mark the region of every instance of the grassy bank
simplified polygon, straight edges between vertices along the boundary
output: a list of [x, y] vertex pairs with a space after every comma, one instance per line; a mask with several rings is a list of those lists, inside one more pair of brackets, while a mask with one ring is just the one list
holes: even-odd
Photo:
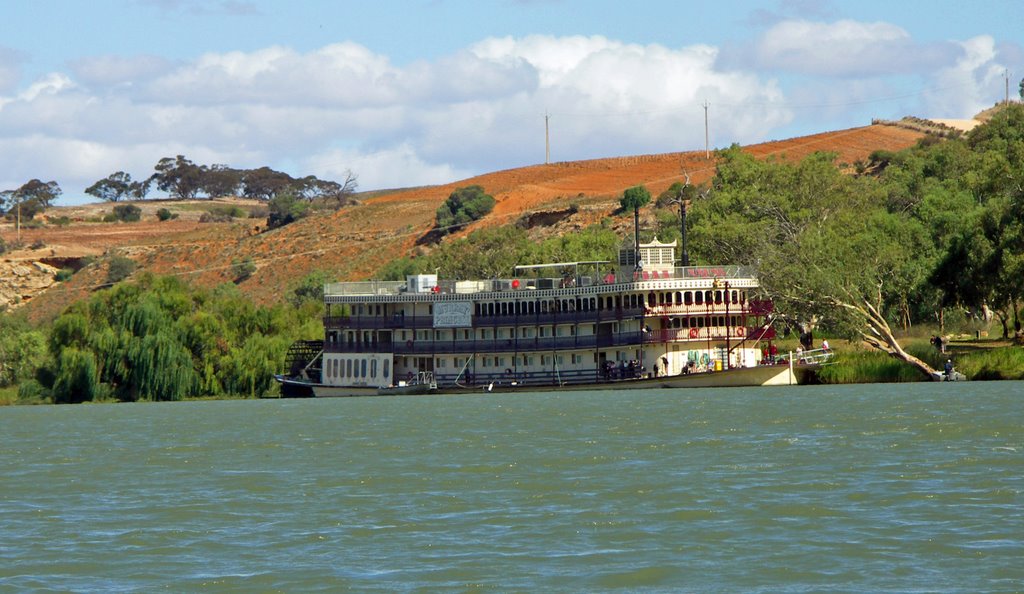
[[17, 386], [12, 386], [10, 387], [4, 387], [0, 388], [0, 406], [17, 404], [18, 394]]
[[[999, 341], [965, 341], [951, 344], [944, 355], [925, 339], [912, 339], [903, 346], [908, 353], [924, 361], [941, 372], [947, 359], [951, 359], [956, 369], [970, 380], [1007, 380], [1024, 379], [1024, 348]], [[929, 380], [917, 368], [878, 351], [871, 351], [852, 345], [845, 345], [838, 348], [834, 363], [823, 368], [818, 375], [820, 382], [832, 384], [925, 381]]]

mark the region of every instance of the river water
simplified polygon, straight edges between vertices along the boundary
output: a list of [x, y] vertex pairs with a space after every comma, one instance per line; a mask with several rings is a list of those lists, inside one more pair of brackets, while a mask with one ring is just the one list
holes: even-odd
[[658, 391], [537, 393], [316, 400], [221, 401], [0, 408], [0, 591], [10, 591], [478, 591], [580, 591], [803, 592], [828, 590], [848, 592], [1023, 591], [1024, 580], [1024, 382], [969, 383]]

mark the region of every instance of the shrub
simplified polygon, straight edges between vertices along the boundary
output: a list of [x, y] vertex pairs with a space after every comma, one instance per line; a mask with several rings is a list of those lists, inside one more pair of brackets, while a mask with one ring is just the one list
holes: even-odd
[[156, 213], [158, 220], [165, 221], [177, 218], [180, 216], [176, 213], [172, 213], [169, 209], [165, 208], [160, 208]]
[[40, 239], [35, 239], [32, 243], [29, 248], [35, 250], [45, 248], [46, 244], [44, 240]]
[[71, 220], [66, 216], [62, 216], [50, 220], [51, 224], [61, 227], [65, 227], [71, 224]]
[[232, 265], [232, 269], [236, 282], [241, 282], [252, 276], [255, 272], [257, 268], [252, 258], [248, 256], [244, 258], [233, 261]]
[[113, 213], [106, 213], [102, 218], [102, 222], [107, 223], [115, 222], [118, 221], [117, 215]]
[[122, 204], [114, 207], [113, 210], [113, 214], [117, 220], [124, 222], [136, 222], [141, 220], [141, 209], [133, 204]]
[[446, 233], [455, 231], [474, 221], [482, 218], [492, 210], [496, 202], [493, 197], [485, 193], [482, 187], [477, 185], [456, 189], [436, 212], [436, 225], [439, 230]]
[[1, 237], [0, 238], [0, 254], [2, 254], [6, 252], [8, 248], [8, 246], [5, 240]]
[[107, 282], [113, 284], [125, 279], [134, 272], [137, 266], [135, 262], [129, 258], [122, 256], [113, 256], [110, 260], [108, 267]]
[[70, 279], [74, 275], [74, 270], [69, 268], [64, 268], [55, 273], [55, 280], [58, 282], [64, 282]]
[[17, 393], [19, 403], [26, 404], [47, 402], [50, 398], [50, 391], [35, 379], [29, 379], [19, 383]]
[[231, 206], [215, 206], [211, 207], [206, 211], [212, 216], [217, 217], [222, 220], [234, 218], [247, 218], [249, 215], [248, 211], [236, 205]]
[[204, 212], [200, 217], [199, 221], [202, 223], [223, 223], [232, 221], [232, 217], [227, 214], [219, 214], [211, 212]]
[[268, 202], [269, 214], [267, 221], [267, 228], [272, 229], [286, 225], [304, 217], [309, 213], [309, 205], [290, 193], [282, 193]]

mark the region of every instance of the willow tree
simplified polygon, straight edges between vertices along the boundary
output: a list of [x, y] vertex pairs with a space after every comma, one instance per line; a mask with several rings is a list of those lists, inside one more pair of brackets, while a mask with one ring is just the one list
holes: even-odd
[[70, 347], [62, 350], [56, 362], [56, 371], [52, 391], [55, 403], [77, 403], [95, 400], [101, 391], [95, 360], [92, 353]]

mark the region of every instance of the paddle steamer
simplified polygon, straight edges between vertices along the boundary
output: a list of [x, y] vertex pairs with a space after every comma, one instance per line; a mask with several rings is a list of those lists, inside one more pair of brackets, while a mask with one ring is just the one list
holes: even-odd
[[289, 374], [278, 376], [284, 396], [356, 396], [373, 394], [525, 389], [579, 389], [800, 384], [808, 366], [775, 358], [771, 341], [776, 335], [771, 325], [772, 303], [760, 296], [758, 281], [752, 271], [738, 266], [674, 266], [675, 243], [654, 241], [636, 246], [632, 240], [621, 245], [617, 261], [586, 261], [517, 266], [509, 278], [469, 281], [445, 280], [433, 274], [412, 275], [404, 281], [337, 282], [325, 285], [324, 340], [295, 343], [289, 353]]

